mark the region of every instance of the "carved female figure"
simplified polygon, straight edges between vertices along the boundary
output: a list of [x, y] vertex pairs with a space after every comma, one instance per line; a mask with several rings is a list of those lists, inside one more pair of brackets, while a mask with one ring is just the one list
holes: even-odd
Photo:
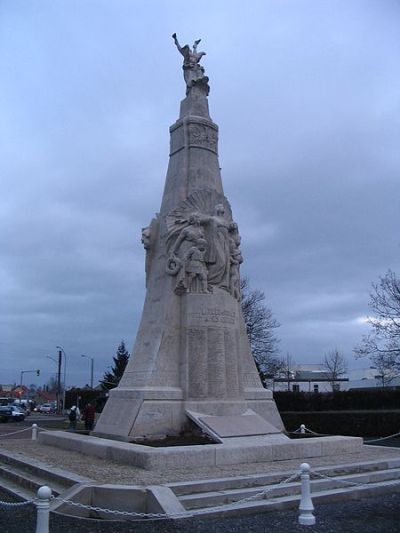
[[230, 293], [236, 300], [240, 301], [240, 265], [243, 261], [243, 258], [241, 254], [240, 247], [241, 237], [239, 236], [237, 224], [233, 223], [231, 226], [230, 251]]
[[231, 223], [225, 217], [225, 207], [221, 204], [217, 204], [214, 209], [214, 214], [210, 216], [201, 216], [201, 223], [208, 227], [207, 235], [208, 247], [207, 261], [208, 267], [208, 280], [209, 284], [218, 286], [229, 291], [230, 281], [229, 273], [230, 269], [230, 246], [229, 231]]

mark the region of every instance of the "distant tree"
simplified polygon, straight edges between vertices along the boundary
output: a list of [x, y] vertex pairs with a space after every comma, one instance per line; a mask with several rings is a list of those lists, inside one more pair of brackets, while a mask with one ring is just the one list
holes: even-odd
[[52, 376], [51, 376], [46, 383], [44, 387], [44, 388], [47, 392], [56, 393], [57, 391], [57, 381], [56, 377]]
[[380, 366], [387, 370], [391, 368], [395, 372], [400, 370], [400, 279], [396, 277], [395, 273], [390, 270], [384, 276], [379, 278], [379, 283], [372, 283], [372, 290], [369, 305], [373, 312], [373, 316], [368, 316], [368, 322], [371, 326], [372, 330], [370, 334], [363, 336], [361, 343], [354, 350], [356, 357], [360, 357], [369, 356], [376, 367]]
[[241, 307], [246, 327], [247, 334], [252, 352], [261, 380], [265, 383], [266, 378], [276, 374], [280, 363], [277, 357], [279, 352], [278, 347], [279, 340], [275, 334], [275, 330], [280, 326], [279, 322], [275, 319], [271, 310], [265, 303], [265, 293], [257, 289], [251, 289], [248, 278], [244, 277], [240, 281], [241, 293]]
[[292, 356], [287, 352], [286, 356], [283, 357], [278, 360], [277, 373], [280, 378], [285, 378], [287, 382], [287, 390], [290, 391], [290, 384], [295, 374], [294, 372], [295, 362]]
[[390, 385], [394, 379], [400, 376], [400, 371], [396, 362], [394, 354], [381, 353], [377, 353], [371, 358], [376, 368], [378, 373], [375, 377], [381, 382], [382, 387], [386, 387]]
[[348, 368], [347, 362], [343, 354], [336, 348], [325, 354], [323, 363], [323, 367], [325, 368], [327, 377], [330, 381], [330, 384], [333, 392], [338, 390], [338, 379], [346, 373]]
[[117, 356], [113, 357], [114, 364], [111, 369], [111, 371], [106, 371], [101, 382], [103, 390], [109, 390], [116, 387], [121, 379], [126, 367], [129, 360], [130, 355], [125, 346], [125, 342], [122, 340], [117, 349], [116, 355]]

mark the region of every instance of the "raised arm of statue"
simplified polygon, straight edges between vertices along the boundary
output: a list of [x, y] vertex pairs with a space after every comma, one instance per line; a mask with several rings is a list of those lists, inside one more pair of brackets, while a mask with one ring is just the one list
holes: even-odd
[[[179, 52], [183, 55], [185, 55], [182, 48], [179, 43], [177, 37], [176, 33], [172, 34], [172, 36], [174, 40], [174, 42]], [[186, 46], [187, 48], [187, 45]]]
[[[197, 47], [198, 45], [201, 41], [201, 39], [199, 39], [195, 41], [193, 45], [193, 52], [197, 52]], [[205, 55], [204, 51], [202, 54]]]
[[179, 52], [183, 55], [184, 59], [184, 66], [193, 68], [200, 60], [202, 56], [207, 54], [204, 52], [197, 52], [197, 47], [201, 40], [201, 39], [196, 40], [193, 45], [193, 50], [191, 50], [190, 46], [187, 44], [182, 47], [179, 43], [175, 32], [172, 37], [177, 48]]

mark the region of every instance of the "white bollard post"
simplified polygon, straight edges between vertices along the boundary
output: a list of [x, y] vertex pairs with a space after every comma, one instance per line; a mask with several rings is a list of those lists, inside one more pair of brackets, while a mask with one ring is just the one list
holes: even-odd
[[301, 499], [299, 507], [300, 515], [299, 513], [298, 523], [301, 525], [314, 525], [316, 522], [313, 512], [314, 508], [311, 497], [310, 484], [310, 477], [309, 473], [310, 469], [310, 465], [306, 463], [302, 463], [300, 466], [301, 474]]
[[49, 516], [50, 500], [52, 492], [50, 488], [44, 485], [38, 489], [37, 494], [38, 500], [35, 504], [37, 508], [37, 514], [36, 533], [49, 533]]
[[306, 426], [303, 424], [301, 424], [300, 427], [300, 432], [301, 434], [305, 434], [306, 430]]
[[33, 424], [32, 425], [32, 440], [37, 440], [38, 431], [38, 427], [36, 423], [35, 423]]

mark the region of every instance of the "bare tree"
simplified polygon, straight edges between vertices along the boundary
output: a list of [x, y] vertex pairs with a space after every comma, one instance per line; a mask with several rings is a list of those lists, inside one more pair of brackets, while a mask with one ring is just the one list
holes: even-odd
[[58, 386], [56, 377], [52, 376], [51, 376], [45, 385], [45, 389], [49, 392], [56, 393], [58, 389]]
[[287, 381], [287, 390], [289, 391], [291, 390], [290, 385], [292, 379], [294, 378], [295, 372], [294, 373], [295, 362], [292, 356], [287, 352], [285, 357], [282, 357], [279, 361], [278, 375], [285, 377]]
[[376, 367], [384, 365], [386, 369], [400, 370], [400, 279], [397, 278], [395, 273], [389, 270], [386, 275], [380, 278], [378, 283], [371, 284], [373, 289], [370, 295], [370, 301], [369, 305], [373, 312], [373, 316], [368, 316], [368, 321], [372, 328], [372, 332], [370, 334], [363, 336], [361, 343], [354, 350], [356, 357], [360, 357], [369, 356]]
[[378, 373], [375, 377], [380, 380], [383, 388], [389, 386], [394, 379], [400, 376], [400, 372], [397, 364], [395, 360], [395, 356], [393, 354], [381, 353], [377, 353], [371, 358], [378, 372]]
[[245, 277], [241, 279], [241, 307], [246, 326], [247, 335], [249, 340], [252, 352], [254, 358], [261, 378], [264, 383], [267, 376], [274, 375], [277, 371], [280, 364], [277, 356], [279, 352], [278, 347], [279, 340], [275, 334], [275, 329], [280, 326], [279, 322], [275, 319], [271, 310], [265, 303], [265, 293], [257, 289], [251, 289], [248, 278]]
[[348, 367], [347, 362], [345, 358], [341, 352], [336, 348], [330, 351], [324, 356], [324, 360], [323, 365], [326, 370], [326, 375], [329, 380], [333, 392], [334, 391], [338, 390], [337, 382], [340, 377], [344, 375], [347, 371]]

